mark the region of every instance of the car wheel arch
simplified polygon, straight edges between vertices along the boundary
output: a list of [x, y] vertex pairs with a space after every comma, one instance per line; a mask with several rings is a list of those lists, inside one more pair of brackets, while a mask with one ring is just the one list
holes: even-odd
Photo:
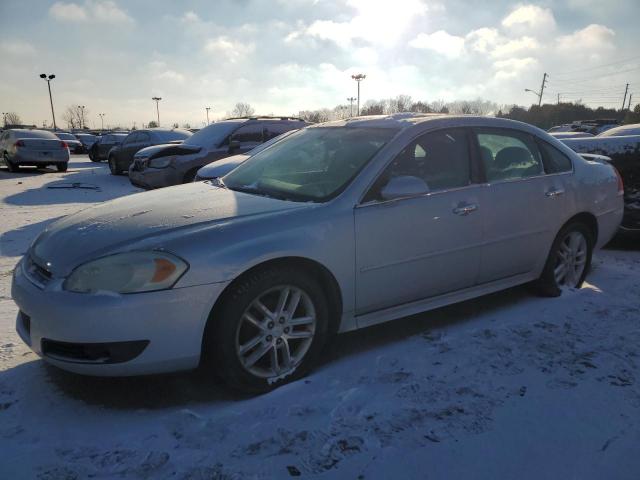
[[253, 274], [260, 270], [273, 267], [284, 266], [297, 268], [315, 277], [320, 283], [327, 298], [329, 311], [329, 333], [333, 334], [338, 332], [342, 315], [343, 305], [342, 291], [337, 280], [333, 274], [328, 268], [317, 261], [304, 257], [289, 256], [270, 259], [254, 265], [235, 277], [236, 278], [228, 284], [218, 297], [210, 311], [202, 338], [203, 344], [201, 352], [205, 352], [204, 343], [207, 337], [206, 331], [209, 326], [212, 319], [215, 318], [215, 312], [219, 310], [229, 294], [233, 292], [234, 287], [248, 276]]
[[593, 245], [597, 245], [598, 237], [599, 233], [597, 220], [595, 216], [591, 213], [587, 212], [581, 212], [576, 214], [567, 220], [558, 231], [560, 231], [568, 225], [572, 223], [578, 222], [583, 224], [587, 226], [592, 235], [592, 239]]

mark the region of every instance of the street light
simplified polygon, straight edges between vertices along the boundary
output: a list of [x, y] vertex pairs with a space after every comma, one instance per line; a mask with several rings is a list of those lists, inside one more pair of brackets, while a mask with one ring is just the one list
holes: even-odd
[[101, 120], [101, 131], [105, 130], [104, 129], [103, 117], [105, 116], [105, 113], [99, 113], [98, 115], [100, 116]]
[[52, 113], [54, 130], [57, 130], [57, 127], [55, 119], [54, 109], [52, 99], [51, 89], [50, 85], [50, 81], [54, 79], [56, 75], [52, 74], [48, 75], [43, 73], [44, 74], [40, 74], [40, 78], [45, 79], [43, 80], [47, 81], [51, 107]]
[[207, 125], [209, 125], [210, 124], [209, 119], [209, 110], [213, 107], [205, 107], [207, 120]]
[[160, 127], [159, 114], [159, 101], [163, 99], [160, 97], [154, 97], [156, 96], [152, 97], [152, 100], [156, 102], [157, 114], [157, 126]]
[[81, 111], [81, 124], [80, 128], [83, 129], [84, 129], [84, 112], [85, 106], [83, 105], [79, 105], [78, 107]]
[[539, 106], [541, 102], [541, 94], [533, 90], [529, 89], [524, 89], [525, 92], [529, 92], [532, 93], [538, 97], [539, 102]]
[[354, 79], [357, 83], [357, 116], [359, 116], [360, 112], [360, 82], [366, 78], [366, 75], [362, 74], [354, 74], [356, 75], [352, 75], [352, 79]]
[[350, 117], [353, 117], [353, 102], [357, 99], [354, 97], [348, 97], [347, 99], [350, 103]]

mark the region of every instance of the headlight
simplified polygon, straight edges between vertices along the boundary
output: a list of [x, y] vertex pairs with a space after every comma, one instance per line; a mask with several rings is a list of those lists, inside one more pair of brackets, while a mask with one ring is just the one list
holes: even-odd
[[179, 258], [166, 252], [146, 251], [116, 254], [85, 263], [74, 270], [64, 283], [63, 289], [80, 293], [89, 293], [99, 291], [107, 291], [119, 293], [132, 293], [147, 292], [171, 288], [188, 269], [188, 264]]
[[165, 168], [169, 166], [173, 159], [172, 155], [166, 157], [162, 157], [151, 159], [148, 164], [149, 167], [154, 168]]

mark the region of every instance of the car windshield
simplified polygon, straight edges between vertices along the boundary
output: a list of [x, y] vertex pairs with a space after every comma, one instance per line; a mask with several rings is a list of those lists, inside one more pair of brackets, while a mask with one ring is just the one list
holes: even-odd
[[183, 143], [186, 145], [201, 147], [211, 147], [218, 146], [236, 129], [244, 122], [229, 121], [231, 122], [221, 122], [212, 124], [198, 131], [190, 137]]
[[396, 129], [340, 127], [305, 128], [251, 157], [222, 179], [224, 185], [232, 190], [290, 200], [322, 202], [332, 198], [343, 190], [370, 159], [397, 133]]
[[54, 139], [58, 138], [52, 133], [47, 131], [39, 130], [15, 130], [14, 134], [16, 138], [31, 138]]
[[640, 135], [640, 124], [632, 124], [613, 128], [606, 130], [598, 135], [599, 137], [620, 136], [636, 135]]
[[294, 129], [281, 134], [257, 146], [251, 150], [246, 153], [247, 156], [252, 156], [262, 151], [279, 141], [298, 131], [298, 129]]
[[71, 134], [67, 133], [56, 133], [59, 139], [66, 140], [77, 140], [77, 138]]

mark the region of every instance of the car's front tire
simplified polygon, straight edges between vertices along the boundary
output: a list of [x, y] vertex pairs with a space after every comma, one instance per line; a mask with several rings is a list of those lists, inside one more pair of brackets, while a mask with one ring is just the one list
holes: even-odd
[[214, 309], [209, 319], [203, 343], [204, 365], [221, 377], [232, 387], [245, 392], [258, 393], [269, 391], [283, 384], [304, 376], [317, 361], [328, 336], [328, 311], [327, 300], [322, 287], [315, 278], [298, 269], [284, 266], [279, 268], [268, 267], [249, 274], [230, 286], [219, 307]]
[[94, 147], [93, 147], [88, 150], [88, 155], [89, 159], [93, 162], [100, 162], [100, 160], [98, 157], [97, 153], [97, 149]]
[[60, 163], [56, 164], [57, 171], [60, 172], [66, 172], [68, 168], [68, 163], [64, 162], [65, 163]]
[[112, 175], [120, 175], [123, 173], [122, 172], [118, 170], [117, 163], [115, 157], [111, 156], [109, 156], [108, 161], [109, 168]]
[[4, 162], [11, 173], [14, 173], [18, 172], [20, 168], [19, 165], [12, 163], [9, 158], [7, 154], [8, 153], [4, 153], [3, 158], [4, 158]]
[[590, 268], [594, 241], [591, 229], [582, 222], [572, 222], [561, 229], [554, 241], [542, 274], [536, 283], [537, 289], [541, 295], [555, 297], [561, 295], [563, 290], [580, 288], [583, 283]]

